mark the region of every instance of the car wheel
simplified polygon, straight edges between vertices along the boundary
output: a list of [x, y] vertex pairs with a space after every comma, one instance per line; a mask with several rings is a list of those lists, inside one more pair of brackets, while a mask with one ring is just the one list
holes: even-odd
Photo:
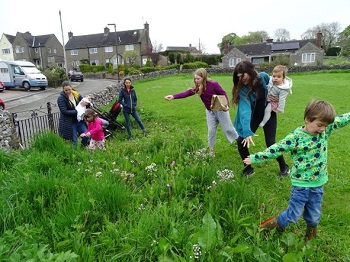
[[45, 90], [47, 88], [45, 87], [40, 87], [41, 90]]
[[27, 91], [30, 91], [31, 87], [29, 83], [28, 82], [24, 82], [23, 84], [23, 88]]

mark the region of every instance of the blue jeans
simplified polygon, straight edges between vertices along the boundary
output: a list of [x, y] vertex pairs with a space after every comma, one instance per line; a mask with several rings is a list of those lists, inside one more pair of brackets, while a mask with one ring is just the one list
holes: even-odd
[[288, 208], [280, 214], [277, 220], [279, 226], [283, 228], [287, 227], [291, 223], [296, 223], [302, 214], [305, 221], [308, 226], [317, 226], [320, 221], [322, 203], [324, 191], [323, 186], [312, 188], [308, 188], [302, 187], [292, 186], [290, 199]]
[[[72, 139], [73, 145], [77, 145], [78, 135], [79, 135], [87, 131], [87, 126], [85, 122], [84, 121], [80, 121], [76, 123], [73, 123], [72, 128], [73, 133], [72, 135]], [[88, 146], [89, 144], [89, 137], [83, 137], [82, 140], [82, 145], [84, 146]]]
[[132, 137], [131, 130], [131, 126], [130, 115], [132, 115], [138, 124], [140, 126], [141, 130], [145, 132], [145, 129], [143, 124], [137, 112], [137, 110], [135, 110], [131, 113], [125, 112], [123, 110], [123, 114], [125, 119], [126, 124], [125, 122], [126, 127], [129, 137]]

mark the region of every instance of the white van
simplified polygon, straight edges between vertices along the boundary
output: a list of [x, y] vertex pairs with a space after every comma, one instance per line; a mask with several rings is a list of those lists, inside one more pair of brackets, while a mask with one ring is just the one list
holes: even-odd
[[33, 87], [38, 87], [43, 90], [48, 86], [48, 82], [46, 76], [41, 73], [36, 67], [33, 63], [26, 61], [0, 61], [0, 82], [1, 80], [7, 89], [12, 88], [18, 86], [23, 88], [28, 91]]

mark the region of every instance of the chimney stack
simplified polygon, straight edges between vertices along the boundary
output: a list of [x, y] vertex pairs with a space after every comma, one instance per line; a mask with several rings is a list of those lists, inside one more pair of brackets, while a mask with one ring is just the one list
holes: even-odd
[[320, 31], [318, 31], [316, 35], [316, 45], [321, 48], [322, 48], [322, 32]]

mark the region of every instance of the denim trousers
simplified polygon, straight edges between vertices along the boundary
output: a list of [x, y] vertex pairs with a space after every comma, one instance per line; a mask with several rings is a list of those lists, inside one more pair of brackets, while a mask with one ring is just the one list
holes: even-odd
[[125, 112], [123, 110], [123, 116], [124, 114], [126, 128], [128, 133], [129, 137], [132, 137], [131, 128], [130, 114], [131, 115], [132, 115], [140, 127], [142, 131], [145, 131], [145, 128], [138, 114], [137, 110], [135, 110], [131, 113]]
[[302, 214], [305, 221], [308, 226], [317, 226], [320, 221], [321, 212], [324, 190], [322, 186], [311, 188], [292, 186], [290, 199], [288, 208], [279, 215], [277, 221], [279, 226], [283, 228], [287, 227], [291, 223], [296, 223]]
[[[73, 131], [72, 138], [73, 145], [77, 145], [78, 135], [79, 135], [87, 131], [87, 127], [85, 122], [84, 121], [80, 121], [76, 123], [73, 123], [72, 128], [72, 133]], [[89, 145], [89, 137], [83, 137], [82, 140], [82, 145], [85, 146]]]

